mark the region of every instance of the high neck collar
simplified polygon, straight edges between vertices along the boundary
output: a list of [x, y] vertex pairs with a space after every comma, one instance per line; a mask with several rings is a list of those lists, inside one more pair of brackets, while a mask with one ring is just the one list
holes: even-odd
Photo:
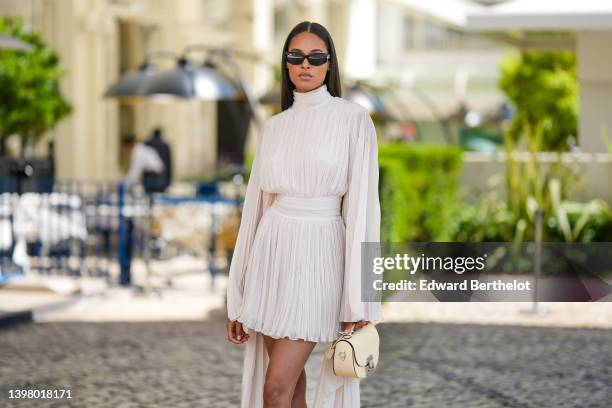
[[294, 100], [293, 103], [292, 108], [296, 110], [302, 110], [321, 105], [333, 98], [329, 92], [325, 83], [324, 83], [319, 87], [314, 89], [306, 92], [297, 92], [294, 88], [293, 93]]

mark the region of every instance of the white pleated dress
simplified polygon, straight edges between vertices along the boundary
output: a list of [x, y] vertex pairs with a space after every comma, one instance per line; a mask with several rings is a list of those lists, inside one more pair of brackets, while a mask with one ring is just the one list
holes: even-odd
[[[337, 338], [343, 321], [369, 320], [375, 324], [383, 321], [379, 302], [361, 302], [361, 242], [378, 242], [380, 238], [380, 208], [378, 190], [377, 138], [375, 128], [367, 110], [358, 104], [331, 95], [324, 85], [305, 93], [294, 92], [294, 103], [290, 108], [268, 119], [263, 128], [247, 188], [237, 240], [230, 267], [227, 294], [228, 318], [241, 322], [251, 337], [246, 343], [242, 381], [242, 408], [263, 408], [263, 389], [269, 359], [261, 333], [276, 338], [299, 339], [316, 342], [332, 342]], [[356, 408], [360, 406], [359, 379], [335, 377], [329, 360], [323, 360], [311, 408]]]

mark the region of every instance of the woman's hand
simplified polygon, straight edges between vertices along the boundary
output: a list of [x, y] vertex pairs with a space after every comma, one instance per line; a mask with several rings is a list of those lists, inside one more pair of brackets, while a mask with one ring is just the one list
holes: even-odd
[[245, 332], [243, 328], [242, 323], [236, 320], [232, 321], [228, 319], [227, 322], [227, 332], [228, 340], [233, 343], [237, 344], [241, 344], [249, 340], [249, 334]]
[[370, 321], [364, 320], [359, 320], [361, 321], [353, 322], [341, 322], [342, 328], [342, 332], [351, 332], [359, 330], [361, 328], [366, 325], [370, 323]]

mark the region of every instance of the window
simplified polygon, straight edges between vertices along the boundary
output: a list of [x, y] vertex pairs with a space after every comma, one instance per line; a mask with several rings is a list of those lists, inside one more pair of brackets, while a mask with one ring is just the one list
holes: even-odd
[[445, 48], [447, 45], [447, 33], [446, 28], [434, 23], [430, 22], [425, 22], [425, 30], [424, 34], [425, 38], [425, 48], [430, 49], [436, 49]]
[[403, 15], [402, 34], [402, 46], [404, 50], [410, 50], [415, 48], [415, 21], [413, 15]]

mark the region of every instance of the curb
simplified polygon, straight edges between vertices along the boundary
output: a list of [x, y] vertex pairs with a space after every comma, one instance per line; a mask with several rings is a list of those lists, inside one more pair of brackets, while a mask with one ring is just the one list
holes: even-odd
[[70, 296], [66, 299], [28, 309], [12, 312], [6, 312], [0, 313], [0, 330], [11, 327], [17, 324], [24, 323], [33, 323], [35, 315], [54, 311], [70, 305], [84, 298], [95, 296], [98, 295], [97, 293], [88, 295], [74, 294]]
[[33, 322], [33, 310], [23, 310], [25, 311], [10, 312], [0, 313], [0, 330], [6, 328], [25, 323], [29, 323]]

